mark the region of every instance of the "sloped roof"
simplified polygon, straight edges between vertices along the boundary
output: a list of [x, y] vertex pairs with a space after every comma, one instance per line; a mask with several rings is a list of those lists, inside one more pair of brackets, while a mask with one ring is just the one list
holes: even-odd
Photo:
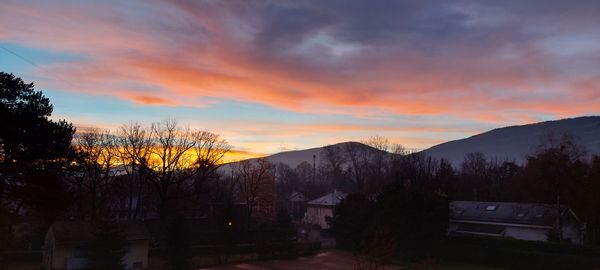
[[79, 245], [83, 242], [90, 241], [93, 237], [93, 225], [90, 223], [77, 220], [69, 220], [67, 221], [58, 221], [51, 225], [50, 229], [52, 232], [54, 237], [54, 241], [56, 245]]
[[499, 202], [465, 201], [452, 201], [450, 204], [450, 219], [461, 220], [508, 223], [528, 225], [549, 226], [553, 226], [556, 222], [559, 216], [559, 212], [563, 213], [563, 218], [568, 215], [572, 217], [574, 221], [579, 221], [574, 214], [568, 207], [561, 205], [560, 210], [556, 205], [533, 203]]
[[307, 203], [308, 205], [319, 206], [335, 206], [339, 204], [347, 195], [348, 194], [335, 190], [333, 192], [325, 195], [316, 199], [312, 200]]
[[302, 193], [298, 192], [292, 192], [292, 193], [288, 198], [289, 201], [292, 202], [305, 202], [307, 200], [305, 196]]
[[[95, 229], [92, 223], [78, 220], [69, 220], [67, 221], [59, 221], [54, 223], [49, 229], [53, 231], [54, 240], [56, 245], [79, 245], [84, 242], [90, 241], [93, 237], [93, 233]], [[123, 232], [125, 235], [127, 240], [143, 240], [150, 239], [148, 231], [142, 221], [124, 221], [119, 223]]]

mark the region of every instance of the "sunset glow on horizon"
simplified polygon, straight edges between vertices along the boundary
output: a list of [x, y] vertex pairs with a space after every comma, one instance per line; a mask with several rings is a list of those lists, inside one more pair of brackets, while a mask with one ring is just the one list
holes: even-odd
[[195, 1], [173, 0], [129, 1], [7, 1], [0, 8], [0, 71], [12, 73], [42, 90], [54, 105], [54, 118], [66, 120], [83, 129], [89, 127], [115, 129], [131, 120], [146, 124], [172, 117], [184, 125], [217, 133], [233, 145], [236, 154], [228, 158], [235, 160], [292, 150], [310, 148], [345, 141], [360, 141], [377, 134], [408, 148], [421, 149], [450, 140], [463, 138], [498, 127], [600, 113], [600, 3], [593, 1], [528, 1], [254, 1]]

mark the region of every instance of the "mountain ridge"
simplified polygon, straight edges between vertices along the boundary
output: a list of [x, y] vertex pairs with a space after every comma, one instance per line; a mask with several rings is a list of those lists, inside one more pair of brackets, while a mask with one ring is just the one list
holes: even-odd
[[[455, 167], [459, 166], [466, 154], [474, 152], [481, 152], [490, 160], [502, 162], [511, 161], [522, 165], [527, 155], [531, 154], [547, 135], [552, 133], [556, 135], [569, 134], [575, 138], [577, 143], [591, 154], [600, 154], [600, 116], [583, 116], [526, 124], [501, 127], [461, 139], [445, 142], [426, 149], [419, 152], [437, 159], [446, 159]], [[284, 163], [293, 168], [305, 161], [312, 165], [314, 156], [317, 167], [321, 163], [323, 158], [321, 154], [327, 146], [334, 146], [343, 147], [350, 144], [356, 144], [362, 147], [373, 148], [357, 141], [347, 141], [329, 145], [304, 149], [280, 152], [264, 157], [274, 164]], [[253, 158], [248, 160], [257, 160]]]
[[454, 166], [458, 166], [462, 161], [467, 153], [476, 152], [481, 152], [489, 159], [500, 161], [513, 161], [521, 165], [525, 160], [525, 157], [530, 154], [542, 143], [544, 138], [552, 134], [559, 136], [565, 134], [569, 134], [573, 136], [577, 143], [592, 154], [600, 154], [600, 116], [584, 116], [579, 117], [560, 119], [522, 125], [516, 125], [498, 128], [462, 139], [450, 141], [436, 145], [422, 151], [425, 154], [434, 158], [444, 158], [451, 162]]

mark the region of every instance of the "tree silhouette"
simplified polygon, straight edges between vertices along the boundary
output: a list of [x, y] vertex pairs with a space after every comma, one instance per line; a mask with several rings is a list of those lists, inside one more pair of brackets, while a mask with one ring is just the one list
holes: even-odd
[[93, 233], [94, 236], [89, 246], [90, 258], [92, 259], [95, 269], [119, 270], [124, 268], [123, 258], [127, 253], [129, 249], [125, 234], [116, 222], [109, 220], [100, 220], [96, 226], [96, 229]]
[[166, 258], [172, 270], [188, 269], [191, 257], [191, 245], [190, 238], [191, 232], [187, 221], [183, 216], [178, 216], [170, 222], [167, 229]]
[[246, 204], [246, 211], [248, 226], [250, 226], [254, 218], [265, 219], [269, 219], [272, 213], [274, 176], [272, 172], [272, 165], [266, 158], [260, 158], [255, 161], [247, 160], [241, 162], [239, 169], [237, 173], [239, 178], [238, 185], [239, 193], [241, 201]]
[[[3, 208], [3, 212], [13, 216], [22, 209], [28, 209], [30, 213], [37, 213], [44, 223], [50, 223], [58, 212], [68, 205], [68, 196], [64, 193], [65, 189], [60, 180], [61, 171], [67, 166], [74, 153], [71, 143], [75, 129], [71, 124], [64, 121], [54, 121], [49, 119], [53, 110], [49, 100], [39, 91], [35, 91], [33, 83], [27, 83], [11, 74], [0, 72], [0, 116], [2, 126], [0, 130], [0, 208]], [[10, 219], [0, 218], [7, 221], [0, 224], [2, 228], [11, 227]]]
[[0, 129], [0, 170], [5, 177], [9, 175], [14, 176], [20, 170], [29, 169], [31, 165], [41, 165], [63, 161], [72, 152], [71, 141], [75, 130], [71, 124], [64, 121], [55, 122], [49, 119], [53, 110], [49, 100], [39, 91], [35, 91], [33, 83], [28, 84], [11, 74], [0, 72], [0, 119], [2, 119], [2, 129]]

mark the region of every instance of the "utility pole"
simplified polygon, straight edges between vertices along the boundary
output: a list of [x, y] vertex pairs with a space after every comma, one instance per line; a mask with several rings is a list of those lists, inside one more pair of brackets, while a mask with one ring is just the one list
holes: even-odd
[[312, 177], [312, 181], [315, 182], [316, 174], [316, 155], [313, 154], [313, 168]]

